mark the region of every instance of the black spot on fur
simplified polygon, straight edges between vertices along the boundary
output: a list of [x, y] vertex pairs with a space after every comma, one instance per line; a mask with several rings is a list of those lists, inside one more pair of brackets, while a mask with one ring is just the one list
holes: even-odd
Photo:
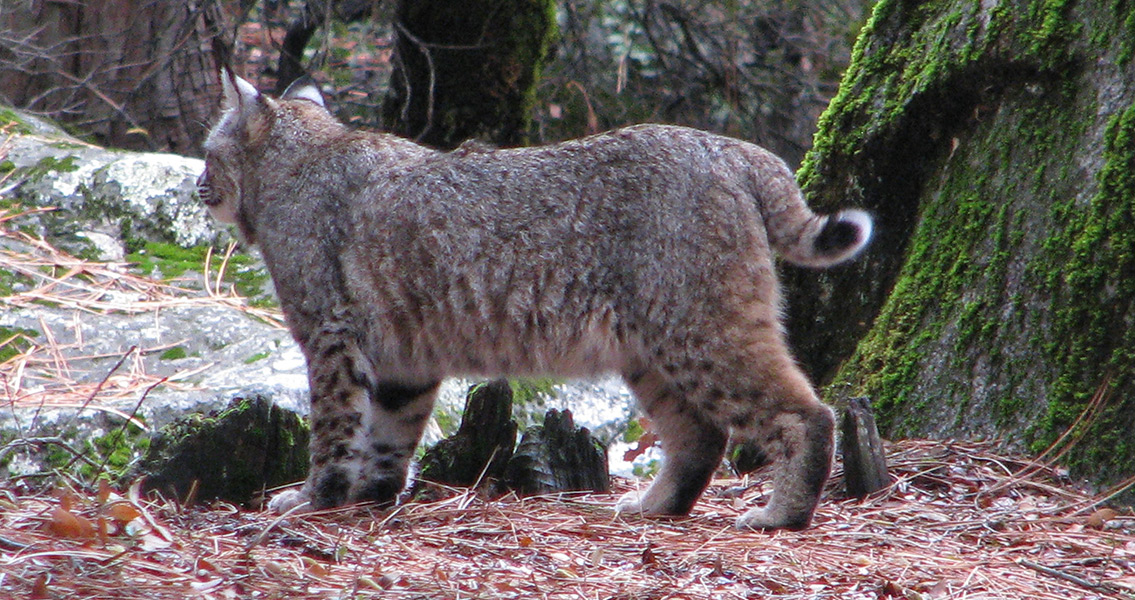
[[344, 351], [346, 348], [345, 342], [340, 341], [336, 341], [321, 349], [321, 356], [325, 357], [338, 354]]
[[823, 255], [836, 254], [853, 245], [858, 239], [860, 233], [858, 225], [852, 222], [840, 220], [833, 217], [828, 219], [824, 226], [814, 241], [814, 248], [818, 254]]
[[393, 452], [395, 448], [389, 444], [380, 442], [376, 442], [372, 447], [373, 452], [380, 455], [389, 454]]
[[755, 416], [753, 412], [749, 410], [743, 410], [730, 417], [730, 424], [737, 428], [746, 428], [753, 423]]
[[416, 427], [420, 426], [430, 417], [430, 413], [425, 413], [412, 414], [402, 417], [398, 420], [399, 424]]
[[366, 482], [359, 491], [356, 500], [359, 501], [372, 501], [384, 504], [388, 504], [393, 502], [403, 487], [403, 483], [399, 480], [386, 478], [379, 479]]
[[630, 385], [635, 385], [639, 383], [645, 376], [647, 372], [645, 369], [639, 369], [630, 372], [625, 375], [625, 381]]
[[440, 383], [435, 381], [425, 385], [408, 385], [392, 382], [381, 382], [372, 387], [371, 394], [372, 401], [388, 411], [396, 411], [406, 406], [419, 397], [436, 389]]
[[312, 504], [314, 508], [319, 509], [335, 507], [345, 504], [350, 483], [347, 474], [341, 469], [330, 468], [319, 474], [313, 482]]

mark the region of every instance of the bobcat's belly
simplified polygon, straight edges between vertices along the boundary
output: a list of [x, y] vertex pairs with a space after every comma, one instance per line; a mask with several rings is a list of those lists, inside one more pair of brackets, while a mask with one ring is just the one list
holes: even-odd
[[460, 318], [439, 319], [436, 324], [424, 324], [419, 329], [402, 327], [394, 348], [389, 348], [385, 355], [395, 363], [387, 365], [387, 371], [400, 371], [416, 379], [456, 376], [533, 376], [582, 377], [621, 371], [625, 366], [631, 346], [619, 327], [613, 310], [605, 309], [572, 318], [565, 318], [561, 315], [542, 316], [535, 314], [510, 319], [486, 320], [480, 315], [464, 315]]

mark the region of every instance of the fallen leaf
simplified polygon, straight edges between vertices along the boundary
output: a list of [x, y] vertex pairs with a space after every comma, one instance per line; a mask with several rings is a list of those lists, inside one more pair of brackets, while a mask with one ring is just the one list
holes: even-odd
[[108, 482], [104, 479], [99, 479], [98, 484], [98, 491], [96, 495], [96, 501], [100, 504], [105, 504], [110, 497], [112, 490]]
[[649, 543], [648, 543], [646, 547], [642, 553], [642, 565], [648, 565], [656, 563], [657, 561], [656, 557]]
[[329, 573], [327, 568], [312, 558], [304, 556], [306, 557], [301, 557], [301, 561], [303, 564], [307, 573], [317, 577], [326, 577]]
[[37, 600], [46, 599], [50, 597], [48, 586], [47, 587], [48, 579], [47, 574], [41, 574], [35, 581], [32, 588], [30, 598], [33, 600]]
[[645, 431], [642, 435], [636, 442], [636, 446], [624, 452], [623, 460], [627, 462], [633, 462], [635, 459], [644, 454], [659, 441], [658, 435], [651, 431]]
[[115, 521], [122, 525], [124, 525], [142, 516], [142, 512], [128, 502], [115, 502], [107, 507], [107, 514]]
[[50, 531], [60, 537], [76, 539], [92, 539], [95, 535], [95, 526], [87, 519], [73, 514], [61, 506], [53, 509], [49, 526]]
[[1115, 510], [1111, 508], [1101, 508], [1087, 517], [1085, 524], [1088, 528], [1097, 529], [1102, 529], [1107, 522], [1115, 518], [1119, 513]]

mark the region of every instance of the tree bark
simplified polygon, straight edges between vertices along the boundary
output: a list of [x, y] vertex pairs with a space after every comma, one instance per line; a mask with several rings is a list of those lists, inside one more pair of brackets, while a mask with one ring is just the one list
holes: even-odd
[[527, 143], [534, 89], [555, 34], [555, 3], [547, 0], [400, 0], [396, 15], [396, 64], [382, 109], [384, 126], [389, 130], [439, 148], [450, 149], [471, 138], [503, 146], [517, 146]]
[[793, 270], [786, 273], [794, 346], [816, 379], [835, 382], [832, 393], [873, 397], [885, 435], [1000, 437], [1017, 449], [1041, 451], [1071, 427], [1074, 446], [1064, 458], [1075, 473], [1108, 484], [1135, 473], [1135, 236], [1135, 47], [1130, 34], [1135, 5], [1030, 1], [1012, 7], [959, 0], [929, 4], [887, 0], [878, 3], [858, 43], [840, 91], [822, 119], [815, 146], [799, 175], [813, 206], [863, 205], [876, 212], [878, 235], [864, 260], [822, 275]]
[[82, 2], [50, 2], [46, 0], [7, 1], [0, 15], [0, 68], [0, 101], [49, 116], [93, 137], [102, 145], [131, 149], [168, 151], [197, 155], [220, 90], [214, 56], [219, 50], [224, 57], [232, 45], [233, 21], [221, 0], [174, 2], [131, 0], [89, 0]]

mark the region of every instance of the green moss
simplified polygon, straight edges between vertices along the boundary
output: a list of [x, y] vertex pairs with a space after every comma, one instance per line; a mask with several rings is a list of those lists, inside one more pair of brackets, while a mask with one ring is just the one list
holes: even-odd
[[[1098, 189], [1086, 209], [1070, 200], [1054, 205], [1053, 213], [1064, 222], [1058, 233], [1051, 238], [1038, 262], [1061, 267], [1044, 273], [1041, 284], [1054, 299], [1052, 330], [1045, 347], [1058, 370], [1049, 391], [1048, 410], [1040, 427], [1042, 435], [1035, 441], [1038, 448], [1051, 442], [1078, 417], [1096, 393], [1132, 387], [1132, 367], [1135, 363], [1135, 330], [1129, 322], [1135, 312], [1135, 209], [1135, 105], [1110, 118], [1105, 135], [1104, 165], [1097, 175]], [[1102, 419], [1094, 425], [1090, 438], [1109, 442], [1085, 451], [1081, 459], [1119, 468], [1135, 460], [1130, 443], [1119, 444], [1128, 454], [1116, 452], [1114, 437], [1135, 427], [1135, 399], [1125, 397], [1117, 398]]]
[[181, 346], [175, 346], [163, 351], [159, 357], [162, 360], [176, 360], [186, 358], [188, 354], [187, 350]]
[[524, 405], [535, 402], [542, 403], [542, 398], [553, 395], [555, 386], [562, 382], [552, 378], [517, 378], [508, 380], [513, 392], [513, 400], [514, 404]]
[[[1135, 162], [1135, 104], [1109, 65], [1131, 61], [1132, 42], [1118, 40], [1135, 26], [1135, 5], [1123, 1], [1094, 6], [1062, 0], [1039, 0], [985, 10], [979, 2], [916, 3], [880, 1], [858, 44], [842, 88], [823, 119], [816, 144], [800, 175], [814, 204], [825, 208], [860, 197], [879, 215], [881, 252], [855, 274], [872, 278], [835, 292], [859, 302], [879, 298], [878, 308], [839, 308], [870, 327], [834, 381], [875, 399], [887, 434], [1000, 435], [1040, 450], [1061, 435], [1100, 392], [1111, 400], [1096, 421], [1081, 426], [1084, 441], [1065, 458], [1077, 473], [1114, 477], [1130, 475], [1135, 453], [1129, 432], [1135, 427]], [[1093, 86], [1110, 86], [1102, 96]]]
[[6, 269], [0, 269], [0, 297], [10, 296], [15, 293], [17, 287], [25, 286], [29, 287], [34, 284], [34, 280], [29, 276]]
[[244, 364], [251, 364], [257, 362], [266, 358], [270, 356], [270, 352], [264, 351], [252, 355], [243, 360]]
[[34, 165], [20, 168], [16, 168], [10, 171], [12, 177], [18, 179], [34, 182], [40, 180], [48, 174], [55, 172], [61, 172], [65, 173], [77, 171], [79, 167], [76, 163], [77, 159], [75, 156], [66, 156], [62, 158], [48, 156], [41, 159]]
[[[912, 101], [928, 95], [932, 102], [941, 102], [951, 95], [964, 97], [972, 91], [968, 88], [1003, 83], [975, 78], [978, 63], [999, 62], [1005, 65], [998, 77], [1003, 80], [1015, 67], [1030, 73], [1061, 69], [1069, 62], [1065, 40], [1079, 28], [1068, 18], [1068, 0], [1043, 0], [1031, 2], [1024, 11], [1002, 5], [988, 12], [981, 2], [951, 2], [945, 10], [942, 3], [910, 3], [903, 0], [883, 0], [876, 5], [853, 50], [851, 62], [835, 98], [821, 117], [815, 142], [797, 176], [806, 189], [822, 174], [816, 170], [819, 164], [858, 154], [875, 138], [900, 126]], [[943, 93], [941, 101], [932, 98]], [[833, 136], [824, 132], [840, 132]]]
[[89, 441], [87, 447], [89, 456], [99, 467], [84, 463], [80, 466], [79, 471], [82, 476], [88, 479], [103, 477], [113, 480], [117, 480], [128, 471], [135, 461], [143, 455], [149, 447], [150, 439], [141, 428], [128, 424], [125, 429], [120, 428]]
[[5, 127], [10, 132], [22, 135], [28, 135], [34, 133], [34, 128], [27, 124], [21, 116], [13, 110], [8, 108], [0, 108], [0, 127]]
[[11, 358], [25, 352], [35, 344], [31, 339], [39, 336], [40, 332], [34, 330], [22, 328], [14, 328], [0, 327], [0, 363], [4, 363]]
[[[138, 240], [135, 244], [129, 244], [126, 260], [134, 264], [136, 269], [141, 273], [148, 276], [159, 276], [167, 280], [180, 278], [187, 273], [201, 273], [204, 269], [206, 258], [210, 250], [209, 246], [203, 245], [186, 248], [173, 244]], [[266, 270], [259, 267], [255, 259], [247, 255], [233, 254], [228, 261], [225, 272], [226, 279], [232, 283], [238, 294], [250, 299], [250, 303], [256, 306], [268, 306], [276, 303], [265, 291], [269, 278]], [[214, 275], [219, 273], [223, 262], [220, 254], [213, 251], [210, 266]]]

